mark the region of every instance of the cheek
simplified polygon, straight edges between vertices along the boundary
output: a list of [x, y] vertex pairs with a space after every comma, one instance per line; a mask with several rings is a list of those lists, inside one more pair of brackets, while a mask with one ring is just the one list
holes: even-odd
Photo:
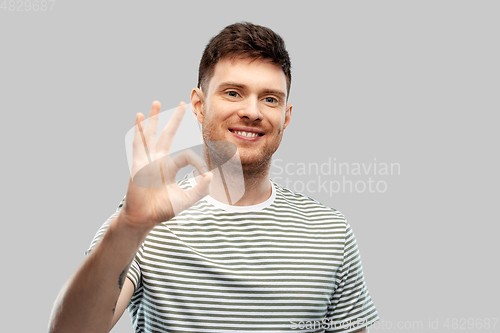
[[206, 118], [208, 118], [211, 122], [215, 122], [219, 123], [225, 120], [230, 114], [230, 110], [221, 103], [217, 103], [213, 102], [208, 105], [208, 107], [204, 107], [205, 117]]
[[274, 125], [275, 129], [279, 132], [281, 132], [283, 130], [285, 122], [285, 117], [281, 117], [271, 120]]

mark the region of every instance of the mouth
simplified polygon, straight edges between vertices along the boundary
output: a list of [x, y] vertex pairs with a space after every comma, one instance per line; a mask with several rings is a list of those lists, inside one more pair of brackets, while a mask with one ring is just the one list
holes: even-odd
[[230, 129], [229, 127], [229, 131], [237, 136], [250, 139], [256, 138], [260, 137], [264, 135], [264, 133], [254, 129], [231, 128]]
[[229, 128], [229, 132], [233, 133], [234, 136], [241, 139], [251, 140], [253, 141], [257, 140], [265, 134], [260, 131], [252, 128]]

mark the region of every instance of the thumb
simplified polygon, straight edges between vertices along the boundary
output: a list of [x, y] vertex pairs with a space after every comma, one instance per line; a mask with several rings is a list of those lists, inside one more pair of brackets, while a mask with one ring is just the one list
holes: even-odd
[[212, 172], [207, 172], [202, 174], [199, 180], [197, 181], [197, 185], [191, 189], [186, 191], [186, 195], [188, 199], [187, 203], [189, 207], [191, 206], [201, 199], [206, 196], [210, 193], [210, 186], [213, 176]]
[[181, 209], [178, 213], [176, 210], [175, 215], [177, 215], [181, 211], [190, 207], [202, 199], [210, 193], [210, 184], [212, 181], [213, 174], [210, 172], [206, 172], [200, 177], [197, 182], [199, 184], [191, 189], [184, 191], [184, 201], [181, 205], [185, 207], [177, 207]]

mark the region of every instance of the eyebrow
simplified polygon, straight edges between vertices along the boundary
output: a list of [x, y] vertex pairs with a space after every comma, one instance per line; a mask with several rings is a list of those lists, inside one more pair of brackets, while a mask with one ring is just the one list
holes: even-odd
[[242, 89], [246, 88], [246, 85], [230, 81], [226, 81], [218, 85], [218, 90], [221, 90], [230, 87], [234, 87]]
[[[218, 87], [218, 90], [222, 90], [226, 88], [233, 87], [241, 89], [243, 89], [247, 88], [247, 86], [243, 84], [235, 82], [229, 81], [221, 83]], [[283, 91], [279, 90], [269, 89], [265, 89], [262, 93], [269, 94], [273, 94], [284, 100], [286, 96], [286, 95]]]

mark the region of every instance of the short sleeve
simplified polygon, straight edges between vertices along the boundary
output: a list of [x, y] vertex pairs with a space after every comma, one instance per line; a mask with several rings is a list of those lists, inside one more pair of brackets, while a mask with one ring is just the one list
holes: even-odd
[[[85, 253], [87, 256], [93, 248], [97, 245], [104, 235], [108, 228], [110, 223], [113, 219], [117, 217], [125, 202], [125, 195], [118, 206], [116, 210], [103, 224], [98, 230], [91, 243], [88, 249]], [[141, 276], [139, 263], [138, 262], [137, 253], [134, 259], [129, 270], [127, 277], [133, 282], [135, 289], [137, 289]]]
[[337, 272], [335, 290], [331, 298], [331, 302], [325, 319], [326, 325], [326, 332], [341, 332], [346, 333], [359, 331], [371, 325], [379, 319], [378, 313], [369, 293], [364, 279], [361, 259], [355, 237], [349, 224], [346, 224], [346, 230], [344, 246], [344, 255], [342, 264]]

